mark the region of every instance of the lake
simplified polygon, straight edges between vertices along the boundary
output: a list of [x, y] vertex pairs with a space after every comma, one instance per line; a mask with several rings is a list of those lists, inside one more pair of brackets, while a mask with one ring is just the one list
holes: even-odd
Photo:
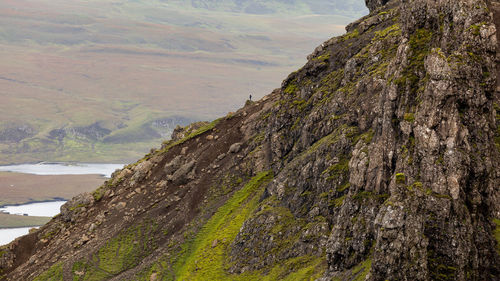
[[[0, 166], [0, 172], [10, 172], [30, 174], [41, 175], [76, 175], [95, 174], [102, 175], [109, 178], [114, 171], [123, 168], [125, 164], [103, 164], [81, 163], [40, 163], [36, 164], [25, 164]], [[28, 214], [28, 216], [45, 216], [52, 217], [60, 213], [60, 207], [67, 201], [51, 201], [47, 202], [43, 202], [26, 204], [14, 206], [4, 206], [0, 208], [0, 211], [4, 211], [13, 214]], [[23, 227], [21, 228], [0, 229], [0, 245], [8, 244], [16, 238], [27, 234], [32, 227]]]
[[73, 175], [96, 174], [102, 175], [109, 178], [113, 172], [117, 169], [122, 169], [124, 166], [124, 164], [104, 164], [82, 163], [39, 163], [35, 164], [28, 164], [12, 165], [0, 166], [0, 171], [9, 172], [13, 172], [30, 174], [41, 175]]
[[[60, 207], [67, 201], [55, 201], [51, 202], [47, 202], [33, 203], [14, 206], [5, 206], [0, 208], [0, 211], [4, 211], [13, 214], [18, 214], [20, 215], [27, 214], [30, 216], [43, 216], [52, 217], [60, 213]], [[29, 233], [29, 229], [33, 227], [24, 227], [20, 228], [12, 228], [0, 229], [0, 246], [7, 244], [16, 239], [16, 238]]]
[[2, 229], [0, 229], [0, 246], [3, 245], [7, 244], [14, 240], [18, 237], [25, 235], [29, 233], [29, 229], [33, 228], [31, 227], [24, 227], [22, 228]]
[[0, 208], [0, 211], [4, 211], [13, 214], [22, 215], [26, 214], [29, 216], [39, 216], [52, 217], [60, 213], [60, 207], [67, 201], [54, 201], [52, 202], [47, 202], [33, 203], [14, 206], [4, 206]]

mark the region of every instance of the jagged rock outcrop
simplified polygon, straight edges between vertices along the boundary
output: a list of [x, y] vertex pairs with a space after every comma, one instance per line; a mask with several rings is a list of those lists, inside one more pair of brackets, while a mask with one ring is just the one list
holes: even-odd
[[386, 4], [390, 0], [365, 0], [366, 5], [371, 12], [375, 10], [377, 8], [381, 7]]
[[394, 0], [390, 1], [367, 1], [371, 14], [348, 26], [346, 35], [328, 40], [311, 53], [305, 66], [285, 79], [281, 88], [266, 97], [214, 122], [176, 130], [174, 138], [135, 164], [115, 173], [112, 179], [93, 193], [93, 200], [65, 206], [65, 212], [37, 231], [12, 243], [1, 252], [0, 265], [7, 280], [390, 280], [498, 280], [500, 275], [499, 237], [500, 233], [500, 170], [499, 94], [497, 90], [497, 33], [495, 24], [499, 9], [498, 3], [479, 0]]
[[32, 127], [27, 124], [16, 125], [14, 124], [9, 124], [10, 125], [9, 127], [0, 129], [0, 142], [9, 143], [13, 143], [18, 142], [26, 138], [30, 137], [34, 135], [36, 131]]

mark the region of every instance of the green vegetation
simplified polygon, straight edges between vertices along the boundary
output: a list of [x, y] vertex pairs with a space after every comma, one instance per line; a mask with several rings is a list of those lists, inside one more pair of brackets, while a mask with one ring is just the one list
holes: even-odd
[[317, 57], [313, 58], [313, 60], [317, 61], [321, 61], [325, 62], [329, 60], [330, 58], [330, 53], [326, 53], [326, 54], [321, 55]]
[[334, 281], [352, 280], [353, 281], [364, 281], [367, 275], [370, 271], [371, 270], [372, 262], [371, 258], [368, 258], [368, 259], [362, 262], [356, 266], [351, 270], [342, 273], [336, 277], [333, 278]]
[[420, 89], [419, 84], [420, 80], [424, 77], [420, 77], [421, 73], [424, 69], [425, 58], [430, 52], [431, 48], [430, 44], [433, 36], [432, 32], [426, 29], [418, 29], [410, 38], [409, 43], [410, 51], [410, 55], [408, 59], [408, 65], [405, 69], [401, 75], [395, 82], [400, 88], [407, 86], [410, 91], [415, 94]]
[[298, 87], [295, 80], [293, 81], [291, 81], [287, 86], [284, 91], [284, 93], [291, 95], [296, 93], [298, 89]]
[[397, 173], [396, 176], [396, 183], [399, 184], [405, 184], [406, 182], [406, 177], [404, 173]]
[[486, 25], [486, 22], [482, 22], [480, 23], [471, 25], [468, 30], [471, 30], [473, 35], [478, 36], [480, 35], [480, 28], [485, 25]]
[[339, 162], [329, 167], [324, 171], [322, 172], [329, 175], [328, 180], [338, 180], [339, 178], [343, 178], [342, 186], [346, 184], [349, 169], [348, 165], [349, 163], [349, 159], [345, 157], [344, 157], [339, 160]]
[[333, 201], [333, 206], [337, 207], [337, 208], [342, 206], [342, 204], [343, 204], [346, 197], [346, 195], [344, 195], [338, 198], [335, 198]]
[[355, 275], [356, 276], [354, 280], [352, 281], [361, 281], [365, 280], [366, 276], [369, 272], [371, 270], [371, 266], [372, 264], [371, 259], [368, 259], [363, 262], [355, 267], [353, 270], [353, 275]]
[[62, 269], [63, 264], [61, 263], [57, 263], [52, 266], [46, 271], [34, 279], [33, 281], [62, 281], [63, 279], [63, 267]]
[[105, 193], [108, 189], [112, 188], [123, 181], [125, 179], [116, 177], [107, 181], [92, 192], [92, 195], [96, 201], [97, 201], [101, 200]]
[[[273, 176], [271, 172], [263, 172], [253, 178], [241, 189], [236, 192], [211, 218], [203, 227], [188, 247], [189, 250], [179, 259], [174, 267], [175, 274], [177, 280], [236, 280], [237, 276], [229, 276], [224, 270], [224, 260], [228, 246], [233, 241], [242, 225], [257, 205], [264, 184], [271, 180]], [[212, 248], [213, 241], [218, 241], [217, 245]]]
[[348, 40], [353, 39], [359, 37], [360, 34], [358, 29], [357, 28], [352, 31], [353, 32], [348, 33], [341, 37], [341, 40]]
[[145, 221], [143, 224], [127, 228], [111, 239], [95, 253], [90, 260], [82, 260], [73, 264], [72, 269], [74, 281], [92, 281], [105, 280], [137, 265], [142, 259], [153, 251], [156, 247], [155, 241], [151, 240], [150, 235], [156, 231], [158, 227], [153, 221]]
[[307, 280], [312, 281], [322, 276], [323, 271], [318, 269], [322, 267], [323, 259], [319, 257], [311, 256], [304, 256], [287, 260], [280, 265], [276, 265], [267, 275], [261, 276], [255, 275], [255, 277], [249, 276], [246, 280], [261, 280], [268, 281], [281, 280], [288, 281]]
[[376, 31], [375, 34], [374, 39], [373, 37], [372, 42], [376, 41], [385, 40], [389, 37], [399, 37], [401, 34], [401, 29], [399, 23], [392, 25], [381, 31]]
[[[260, 173], [251, 179], [219, 208], [198, 233], [185, 234], [186, 241], [181, 247], [180, 252], [169, 257], [165, 256], [147, 270], [138, 275], [138, 280], [149, 280], [154, 271], [163, 280], [258, 280], [313, 280], [321, 276], [325, 268], [324, 257], [306, 256], [292, 258], [275, 265], [269, 267], [264, 270], [250, 271], [238, 275], [228, 273], [227, 269], [230, 265], [228, 261], [229, 247], [239, 232], [243, 224], [255, 211], [259, 204], [259, 200], [264, 189], [264, 185], [274, 177], [270, 171]], [[295, 219], [288, 209], [269, 205], [273, 201], [271, 197], [260, 209], [256, 216], [265, 212], [277, 212], [281, 218], [271, 231], [275, 235], [286, 228], [296, 224]], [[295, 236], [288, 240], [279, 240], [281, 244], [289, 246], [300, 236]], [[224, 181], [241, 182], [240, 178], [228, 175]]]
[[[370, 43], [361, 50], [355, 57], [363, 61], [363, 65], [359, 67], [359, 70], [356, 74], [356, 80], [367, 75], [374, 77], [384, 78], [391, 58], [396, 55], [397, 45], [394, 41], [401, 36], [400, 24], [395, 24], [390, 26], [383, 30], [374, 32], [373, 38], [372, 38]], [[384, 47], [379, 50], [375, 55], [379, 58], [375, 63], [371, 58], [374, 56], [373, 49], [374, 44], [383, 45]]]
[[404, 116], [404, 120], [408, 122], [413, 123], [415, 120], [414, 114], [412, 113], [405, 113]]
[[[360, 134], [354, 133], [353, 137], [351, 138], [353, 142], [353, 144], [357, 144], [359, 140], [361, 140], [366, 144], [370, 144], [372, 141], [374, 137], [374, 133], [373, 129], [370, 129], [364, 133]], [[355, 131], [357, 132], [357, 127]]]
[[427, 254], [428, 254], [427, 260], [429, 265], [430, 272], [430, 276], [432, 280], [436, 280], [443, 281], [447, 280], [451, 281], [452, 280], [456, 280], [457, 276], [457, 268], [449, 264], [451, 262], [447, 260], [445, 261], [443, 257], [438, 255], [439, 254], [432, 250], [428, 250]]
[[104, 195], [106, 191], [107, 186], [106, 185], [102, 185], [92, 192], [92, 196], [93, 196], [95, 201], [100, 201]]
[[183, 138], [177, 141], [171, 141], [164, 143], [167, 145], [161, 150], [161, 154], [166, 152], [171, 148], [177, 145], [183, 144], [185, 142], [214, 128], [219, 122], [223, 118], [219, 118], [205, 125], [190, 133], [190, 134]]

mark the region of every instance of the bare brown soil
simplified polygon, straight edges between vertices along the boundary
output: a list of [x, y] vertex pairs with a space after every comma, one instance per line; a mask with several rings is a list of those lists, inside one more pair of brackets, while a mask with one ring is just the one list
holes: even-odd
[[46, 201], [61, 198], [67, 200], [80, 193], [94, 190], [104, 182], [105, 178], [98, 175], [69, 175], [45, 176], [17, 173], [0, 172], [0, 205], [15, 204], [20, 204], [38, 201]]

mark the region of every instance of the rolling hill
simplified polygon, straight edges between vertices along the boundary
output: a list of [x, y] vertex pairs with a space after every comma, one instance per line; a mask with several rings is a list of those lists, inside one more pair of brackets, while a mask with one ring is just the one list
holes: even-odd
[[130, 162], [170, 135], [176, 124], [184, 125], [196, 120], [207, 120], [234, 110], [243, 104], [250, 94], [257, 98], [279, 86], [276, 82], [305, 61], [304, 54], [326, 38], [343, 33], [345, 24], [367, 12], [362, 0], [350, 1], [168, 1], [154, 0], [135, 1], [123, 0], [90, 1], [79, 0], [5, 0], [0, 6], [0, 164], [48, 160], [57, 161]]

